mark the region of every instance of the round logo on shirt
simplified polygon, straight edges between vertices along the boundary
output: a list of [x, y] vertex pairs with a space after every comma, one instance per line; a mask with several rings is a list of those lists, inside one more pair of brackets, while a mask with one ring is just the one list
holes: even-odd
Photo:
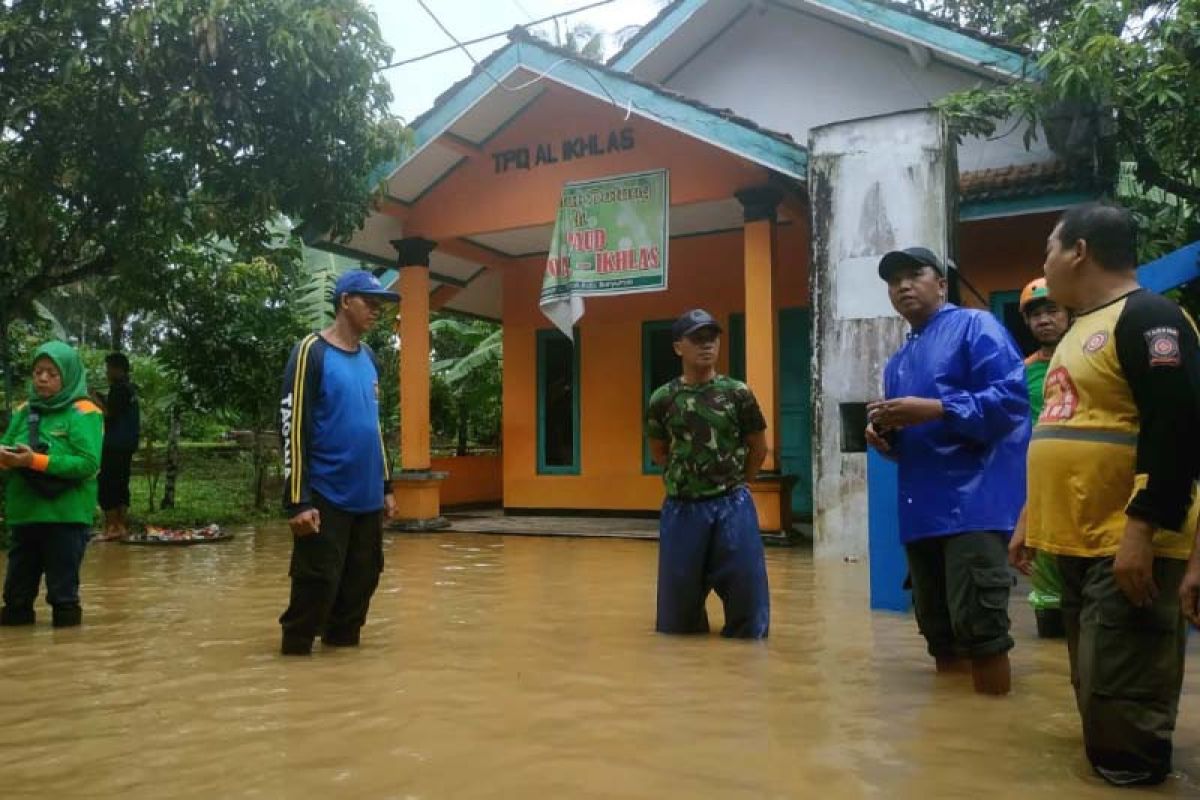
[[1084, 345], [1084, 349], [1085, 353], [1092, 354], [1098, 352], [1108, 343], [1109, 335], [1107, 331], [1101, 331], [1091, 335], [1086, 341]]

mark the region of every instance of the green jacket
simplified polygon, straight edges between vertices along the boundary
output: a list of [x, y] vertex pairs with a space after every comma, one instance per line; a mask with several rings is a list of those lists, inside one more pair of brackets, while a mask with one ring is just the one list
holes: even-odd
[[[93, 403], [80, 399], [57, 411], [42, 413], [39, 430], [39, 439], [50, 448], [47, 454], [36, 456], [33, 468], [47, 474], [81, 481], [78, 485], [51, 499], [38, 494], [15, 470], [0, 470], [7, 479], [6, 496], [7, 523], [10, 527], [38, 523], [73, 523], [90, 525], [93, 521], [97, 499], [97, 474], [99, 469], [103, 436], [103, 414]], [[0, 440], [0, 445], [11, 446], [29, 443], [28, 419], [30, 407], [26, 403], [15, 411], [8, 429]]]

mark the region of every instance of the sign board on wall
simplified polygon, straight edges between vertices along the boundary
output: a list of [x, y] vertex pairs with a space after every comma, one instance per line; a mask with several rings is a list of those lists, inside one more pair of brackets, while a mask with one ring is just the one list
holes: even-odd
[[593, 180], [568, 183], [564, 185], [545, 269], [539, 303], [544, 314], [567, 336], [583, 313], [582, 297], [661, 291], [667, 289], [668, 263], [669, 176], [665, 169]]

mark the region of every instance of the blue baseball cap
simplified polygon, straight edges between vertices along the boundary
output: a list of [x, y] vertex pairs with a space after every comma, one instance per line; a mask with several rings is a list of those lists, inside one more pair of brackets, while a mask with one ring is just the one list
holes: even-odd
[[342, 294], [356, 294], [377, 297], [388, 302], [398, 302], [400, 297], [397, 293], [386, 290], [375, 276], [371, 272], [364, 270], [351, 270], [341, 275], [334, 286], [333, 301], [335, 306], [339, 305]]

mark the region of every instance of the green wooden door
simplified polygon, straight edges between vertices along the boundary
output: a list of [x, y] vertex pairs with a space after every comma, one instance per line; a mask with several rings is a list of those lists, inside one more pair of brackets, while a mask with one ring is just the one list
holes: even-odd
[[[780, 448], [778, 465], [781, 472], [796, 476], [797, 480], [792, 493], [793, 514], [811, 517], [813, 508], [812, 491], [811, 414], [811, 317], [807, 308], [789, 308], [780, 310], [778, 322], [780, 360], [779, 403]], [[745, 381], [745, 348], [744, 315], [737, 313], [730, 316], [728, 330], [730, 376]]]
[[811, 416], [811, 317], [807, 308], [789, 308], [780, 310], [778, 324], [780, 373], [779, 380], [780, 454], [780, 471], [797, 477], [792, 493], [793, 514], [811, 517], [813, 509], [812, 487]]

